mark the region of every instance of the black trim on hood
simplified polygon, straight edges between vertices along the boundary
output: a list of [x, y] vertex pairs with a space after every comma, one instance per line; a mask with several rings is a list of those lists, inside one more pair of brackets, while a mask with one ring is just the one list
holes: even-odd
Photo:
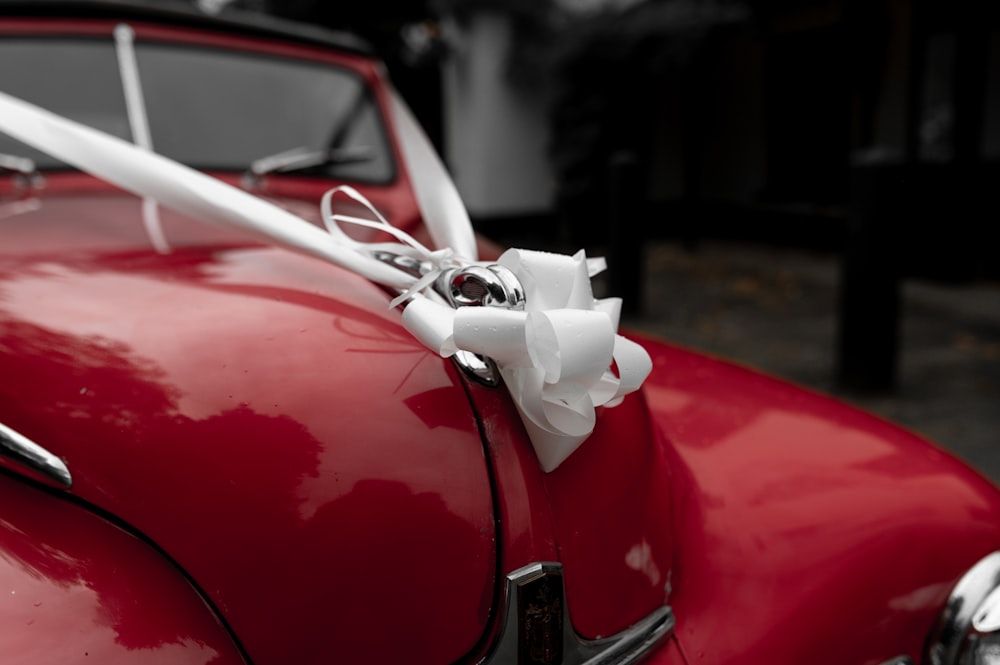
[[192, 2], [180, 2], [176, 0], [162, 0], [146, 3], [130, 0], [0, 0], [0, 20], [7, 17], [37, 18], [51, 20], [55, 18], [140, 20], [182, 27], [207, 29], [254, 37], [276, 38], [311, 45], [336, 48], [367, 56], [375, 56], [374, 50], [369, 43], [352, 33], [329, 30], [264, 14], [227, 8], [218, 15], [209, 15], [198, 11]]

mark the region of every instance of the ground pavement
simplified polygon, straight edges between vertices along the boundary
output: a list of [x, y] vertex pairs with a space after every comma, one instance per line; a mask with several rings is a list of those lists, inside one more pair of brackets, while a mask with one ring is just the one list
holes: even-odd
[[684, 346], [711, 352], [837, 397], [903, 425], [949, 449], [1000, 485], [1000, 284], [979, 282], [957, 286], [906, 279], [903, 287], [898, 387], [892, 394], [869, 396], [838, 393], [834, 383], [838, 266], [837, 254], [745, 243], [705, 241], [690, 251], [674, 240], [654, 240], [645, 246], [642, 312], [626, 318], [622, 325], [663, 337]]

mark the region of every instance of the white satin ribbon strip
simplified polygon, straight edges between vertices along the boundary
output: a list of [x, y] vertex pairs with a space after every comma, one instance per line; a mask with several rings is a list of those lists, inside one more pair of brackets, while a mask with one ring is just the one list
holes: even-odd
[[94, 129], [52, 113], [4, 93], [0, 92], [0, 129], [17, 139], [74, 166], [110, 182], [141, 197], [149, 197], [182, 213], [207, 222], [243, 229], [277, 244], [333, 262], [376, 282], [395, 288], [408, 288], [416, 279], [384, 263], [339, 244], [325, 231], [273, 204], [171, 160]]
[[468, 214], [455, 185], [433, 147], [407, 106], [395, 91], [390, 89], [390, 110], [405, 165], [405, 170], [410, 179], [424, 222], [437, 247], [452, 249], [456, 255], [473, 259], [478, 258], [476, 240]]
[[[321, 201], [321, 215], [325, 225], [331, 235], [346, 246], [350, 246], [363, 253], [369, 253], [380, 250], [411, 257], [424, 264], [428, 271], [401, 294], [390, 302], [390, 309], [398, 306], [409, 300], [432, 285], [442, 271], [471, 264], [470, 260], [457, 257], [453, 249], [449, 247], [438, 250], [431, 250], [405, 232], [392, 226], [376, 208], [362, 195], [352, 187], [344, 185], [332, 189], [326, 192]], [[373, 229], [391, 235], [398, 243], [378, 243], [357, 241], [349, 236], [340, 227], [341, 223]], [[375, 219], [367, 219], [333, 212], [333, 199], [338, 193], [348, 198], [368, 210]]]
[[[600, 267], [600, 263], [589, 264], [582, 251], [574, 256], [510, 249], [498, 261], [515, 273], [525, 290], [525, 311], [516, 311], [486, 307], [466, 307], [455, 310], [421, 297], [414, 298], [403, 312], [404, 325], [419, 341], [446, 357], [460, 349], [488, 356], [496, 361], [526, 427], [543, 470], [553, 471], [590, 435], [596, 423], [596, 407], [617, 405], [625, 395], [639, 388], [651, 370], [651, 359], [642, 347], [616, 334], [620, 305], [619, 299], [595, 300], [592, 296], [589, 267]], [[617, 375], [611, 371], [612, 361], [619, 371]]]
[[[121, 23], [113, 31], [120, 76], [124, 93], [127, 113], [133, 140], [138, 147], [153, 151], [152, 141], [134, 46], [134, 32], [130, 26]], [[166, 240], [160, 221], [157, 201], [147, 197], [142, 200], [142, 211], [143, 223], [151, 243], [156, 251], [164, 254], [170, 252], [170, 247]]]
[[[407, 162], [432, 236], [443, 249], [431, 250], [389, 224], [362, 195], [347, 186], [328, 192], [321, 203], [326, 232], [277, 206], [175, 162], [88, 127], [53, 114], [0, 92], [0, 129], [23, 142], [142, 197], [148, 197], [191, 217], [250, 231], [273, 242], [327, 260], [385, 286], [405, 291], [397, 301], [410, 300], [403, 312], [403, 325], [423, 344], [446, 358], [461, 349], [495, 359], [519, 412], [544, 471], [554, 470], [591, 434], [596, 422], [596, 407], [619, 404], [624, 395], [638, 389], [652, 368], [650, 358], [642, 347], [616, 334], [620, 311], [619, 299], [594, 300], [589, 279], [605, 268], [602, 259], [587, 259], [582, 252], [570, 256], [514, 249], [506, 251], [498, 262], [515, 273], [525, 290], [525, 311], [488, 307], [451, 308], [428, 287], [441, 270], [477, 264], [474, 236], [454, 186], [403, 104], [394, 97], [393, 106]], [[373, 257], [372, 252], [381, 249], [413, 258], [430, 266], [430, 273], [419, 279]], [[386, 231], [397, 242], [363, 243], [350, 238], [338, 225], [348, 223]], [[374, 220], [332, 213], [332, 198], [341, 193], [368, 208]]]

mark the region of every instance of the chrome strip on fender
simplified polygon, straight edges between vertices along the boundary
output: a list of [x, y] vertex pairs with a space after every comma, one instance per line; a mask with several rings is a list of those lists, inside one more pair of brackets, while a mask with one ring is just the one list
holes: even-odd
[[0, 423], [0, 456], [30, 469], [68, 489], [72, 486], [72, 477], [65, 463], [60, 459], [42, 447], [12, 429]]
[[504, 599], [504, 622], [496, 645], [480, 665], [530, 665], [534, 663], [560, 663], [564, 665], [631, 665], [638, 662], [653, 649], [672, 634], [675, 622], [672, 610], [664, 605], [632, 626], [613, 636], [596, 640], [583, 640], [573, 629], [564, 595], [562, 564], [545, 562], [532, 564], [507, 575]]
[[963, 650], [969, 645], [968, 638], [975, 630], [974, 625], [977, 619], [986, 620], [981, 610], [986, 610], [990, 607], [983, 604], [990, 599], [993, 591], [1000, 587], [1000, 551], [994, 551], [981, 559], [960, 578], [951, 592], [945, 607], [932, 630], [927, 642], [927, 662], [933, 665], [951, 665], [965, 661]]

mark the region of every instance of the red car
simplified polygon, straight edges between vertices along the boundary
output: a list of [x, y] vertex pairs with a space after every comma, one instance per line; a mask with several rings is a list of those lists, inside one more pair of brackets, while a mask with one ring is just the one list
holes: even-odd
[[366, 45], [346, 35], [295, 29], [269, 19], [221, 19], [125, 3], [0, 2], [0, 663], [256, 663], [519, 663], [983, 664], [1000, 662], [1000, 493], [984, 479], [932, 445], [872, 416], [766, 376], [657, 341], [618, 335], [614, 303], [593, 299], [588, 277], [601, 266], [584, 258], [497, 250], [474, 237], [453, 188]]

